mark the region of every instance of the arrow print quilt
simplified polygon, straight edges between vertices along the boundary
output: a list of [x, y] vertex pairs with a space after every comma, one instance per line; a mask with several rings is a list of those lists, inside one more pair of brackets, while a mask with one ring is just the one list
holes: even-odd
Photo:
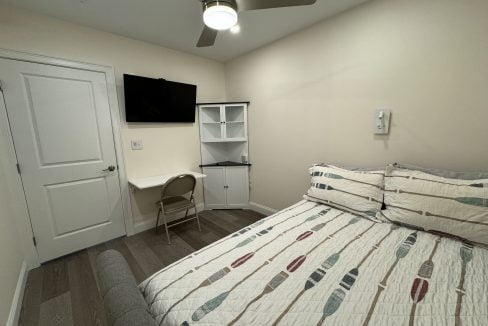
[[158, 325], [488, 325], [488, 250], [469, 243], [388, 223], [381, 223], [321, 204], [304, 200], [276, 214], [266, 218], [176, 262], [147, 279], [139, 286]]

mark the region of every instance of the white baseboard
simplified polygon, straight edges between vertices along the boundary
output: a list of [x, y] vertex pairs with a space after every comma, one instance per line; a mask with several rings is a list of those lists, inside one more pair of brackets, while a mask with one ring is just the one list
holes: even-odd
[[24, 261], [21, 266], [21, 268], [16, 288], [14, 294], [10, 311], [8, 319], [5, 326], [17, 326], [19, 320], [24, 294], [27, 278], [28, 272], [27, 263]]
[[[157, 212], [152, 213], [154, 214], [148, 215], [135, 217], [134, 228], [134, 230], [135, 234], [146, 231], [155, 227], [156, 219], [156, 214]], [[170, 217], [169, 222], [176, 219], [183, 218], [185, 212], [183, 211], [172, 216], [175, 216], [171, 218]], [[197, 211], [200, 212], [204, 210], [204, 205], [203, 203], [199, 203], [195, 206], [197, 206]], [[192, 209], [189, 214], [192, 214]], [[161, 220], [160, 218], [160, 222], [161, 224]]]
[[250, 202], [250, 208], [255, 211], [263, 214], [268, 216], [276, 213], [278, 210], [253, 202]]

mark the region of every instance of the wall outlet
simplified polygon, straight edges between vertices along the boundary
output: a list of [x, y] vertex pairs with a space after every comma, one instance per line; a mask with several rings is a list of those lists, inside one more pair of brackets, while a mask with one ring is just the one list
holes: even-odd
[[131, 140], [131, 146], [132, 150], [143, 150], [143, 144], [142, 140]]

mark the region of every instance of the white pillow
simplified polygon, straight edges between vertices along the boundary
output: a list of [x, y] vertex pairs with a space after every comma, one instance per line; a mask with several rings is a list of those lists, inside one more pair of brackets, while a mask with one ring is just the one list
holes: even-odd
[[328, 165], [315, 165], [309, 169], [311, 177], [311, 187], [304, 197], [305, 199], [322, 203], [359, 215], [367, 217], [373, 220], [377, 220], [376, 214], [381, 210], [383, 199], [383, 195], [382, 191], [384, 180], [384, 171], [354, 171], [340, 168]]
[[402, 169], [391, 165], [387, 170], [385, 178], [385, 202], [386, 208], [380, 214], [390, 221], [428, 231], [435, 231], [454, 235], [471, 241], [488, 245], [488, 179], [467, 180], [447, 178], [427, 173], [417, 170]]

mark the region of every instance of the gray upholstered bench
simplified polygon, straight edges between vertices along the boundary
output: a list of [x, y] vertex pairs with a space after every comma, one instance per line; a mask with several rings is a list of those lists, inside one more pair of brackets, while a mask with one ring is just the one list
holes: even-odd
[[138, 288], [137, 283], [125, 259], [118, 251], [113, 250], [109, 250], [100, 254], [97, 258], [97, 271], [101, 295], [103, 299], [107, 317], [108, 324], [116, 326], [156, 326], [157, 324], [150, 314], [147, 304]]

